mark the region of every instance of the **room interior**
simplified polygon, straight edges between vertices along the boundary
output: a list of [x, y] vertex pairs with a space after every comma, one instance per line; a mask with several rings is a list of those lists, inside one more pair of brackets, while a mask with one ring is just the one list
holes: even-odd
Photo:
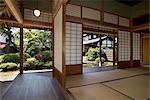
[[[135, 100], [133, 99], [142, 100], [146, 100], [150, 99], [149, 86], [150, 78], [149, 74], [150, 62], [150, 46], [149, 4], [149, 0], [0, 0], [0, 25], [8, 27], [9, 26], [19, 28], [19, 66], [19, 71], [13, 79], [12, 81], [0, 82], [1, 94], [0, 96], [2, 100], [50, 100], [106, 100]], [[25, 73], [24, 68], [24, 30], [26, 28], [44, 30], [50, 30], [52, 35], [52, 66], [51, 71], [30, 73]], [[85, 71], [83, 60], [90, 48], [89, 43], [96, 45], [92, 47], [100, 49], [97, 54], [99, 59], [95, 59], [91, 61], [94, 65], [96, 61], [97, 67], [92, 66]], [[104, 36], [111, 37], [111, 44], [104, 46], [102, 43]], [[94, 36], [88, 38], [87, 44], [84, 44], [83, 34], [96, 35], [99, 37], [94, 38]], [[104, 64], [106, 62], [111, 62], [111, 66]], [[103, 61], [104, 56], [107, 56], [104, 62]], [[89, 42], [93, 40], [97, 42]], [[105, 51], [105, 55], [101, 54]], [[0, 37], [0, 44], [2, 39]], [[91, 62], [86, 59], [88, 63]]]

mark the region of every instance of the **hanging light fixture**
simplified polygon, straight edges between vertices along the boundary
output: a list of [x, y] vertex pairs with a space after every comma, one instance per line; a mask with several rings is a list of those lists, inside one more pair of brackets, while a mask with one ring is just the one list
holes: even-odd
[[37, 8], [35, 8], [33, 12], [36, 17], [39, 17], [41, 13], [41, 12], [38, 8], [38, 0], [37, 1]]

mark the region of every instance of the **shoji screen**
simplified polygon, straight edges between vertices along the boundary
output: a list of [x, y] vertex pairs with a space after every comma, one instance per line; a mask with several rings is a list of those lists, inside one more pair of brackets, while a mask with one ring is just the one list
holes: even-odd
[[129, 61], [130, 59], [130, 52], [131, 54], [130, 50], [131, 52], [130, 40], [131, 42], [130, 37], [130, 32], [124, 31], [119, 31], [118, 38], [119, 38], [118, 41], [118, 49], [119, 53], [118, 51], [119, 59], [117, 60], [122, 61]]
[[133, 33], [133, 60], [140, 60], [140, 33]]
[[82, 54], [82, 24], [67, 22], [66, 23], [66, 65], [70, 65], [81, 64], [82, 60], [81, 62], [82, 58], [81, 60]]

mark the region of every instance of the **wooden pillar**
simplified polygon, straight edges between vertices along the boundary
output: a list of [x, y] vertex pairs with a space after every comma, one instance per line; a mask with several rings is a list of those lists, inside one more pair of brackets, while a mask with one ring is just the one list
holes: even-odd
[[66, 23], [65, 25], [66, 21], [66, 6], [67, 0], [57, 0], [59, 1], [55, 3], [55, 2], [54, 0], [55, 7], [53, 7], [53, 77], [57, 79], [60, 84], [61, 84], [62, 88], [65, 88], [65, 84], [66, 70], [66, 64], [65, 59], [66, 55], [65, 53], [66, 51], [65, 46], [66, 48], [65, 42], [66, 44]]
[[102, 43], [101, 38], [101, 34], [99, 35], [100, 41], [99, 39], [100, 45], [100, 59], [101, 65], [102, 67], [102, 63], [101, 54], [102, 53], [101, 50], [102, 50], [101, 47]]
[[113, 66], [115, 66], [115, 61], [116, 63], [115, 59], [116, 61], [115, 57], [116, 59], [115, 54], [116, 56], [115, 51], [115, 34], [114, 32], [113, 41]]
[[20, 30], [20, 74], [23, 74], [23, 57], [24, 59], [23, 54], [23, 27], [21, 25]]

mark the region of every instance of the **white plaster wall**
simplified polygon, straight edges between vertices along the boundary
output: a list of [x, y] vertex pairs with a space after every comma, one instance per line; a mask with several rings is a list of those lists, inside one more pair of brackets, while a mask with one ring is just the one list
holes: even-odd
[[61, 73], [62, 71], [62, 36], [63, 28], [62, 24], [63, 20], [62, 17], [63, 19], [63, 12], [62, 5], [54, 19], [54, 65]]

